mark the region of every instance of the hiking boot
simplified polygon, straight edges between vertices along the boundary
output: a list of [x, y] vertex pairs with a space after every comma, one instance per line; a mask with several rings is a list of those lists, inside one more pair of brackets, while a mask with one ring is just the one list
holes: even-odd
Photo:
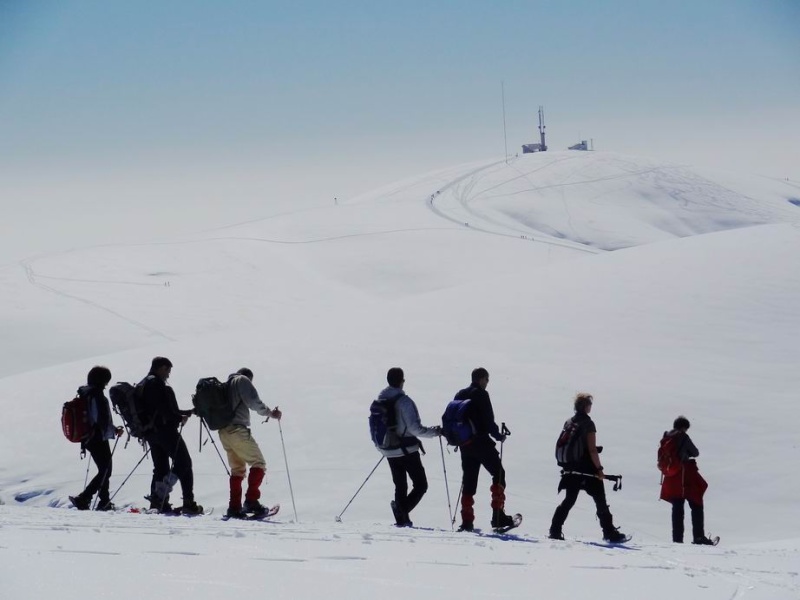
[[410, 520], [409, 515], [402, 510], [397, 504], [394, 500], [389, 503], [391, 508], [396, 522], [396, 526], [401, 527], [410, 527], [414, 525]]
[[98, 511], [114, 511], [116, 510], [116, 506], [114, 504], [109, 501], [105, 502], [99, 502], [98, 505], [95, 510]]
[[245, 500], [243, 507], [243, 512], [247, 513], [251, 513], [255, 517], [263, 517], [268, 513], [268, 509], [257, 500]]
[[627, 536], [616, 528], [606, 532], [605, 531], [603, 539], [611, 543], [619, 543], [623, 542], [627, 540]]
[[175, 511], [172, 505], [167, 501], [154, 495], [145, 496], [146, 500], [150, 501], [150, 505], [149, 507], [150, 511], [157, 511], [158, 513], [167, 514], [174, 513]]
[[510, 527], [514, 525], [514, 521], [512, 517], [508, 515], [501, 511], [497, 511], [494, 515], [491, 521], [492, 528], [499, 528]]
[[241, 509], [229, 508], [226, 513], [226, 517], [229, 519], [244, 519], [248, 518], [248, 514]]
[[180, 514], [185, 515], [198, 515], [203, 514], [204, 511], [202, 506], [193, 501], [183, 504], [180, 510]]
[[701, 537], [694, 538], [694, 539], [692, 543], [698, 545], [715, 545], [714, 541], [705, 536]]
[[548, 535], [548, 538], [554, 540], [559, 540], [563, 541], [565, 539], [562, 531], [553, 531], [551, 530]]
[[80, 495], [75, 496], [69, 496], [69, 500], [76, 509], [81, 510], [89, 510], [91, 502], [89, 499], [86, 499]]
[[474, 531], [474, 524], [471, 522], [462, 522], [462, 523], [458, 529], [459, 532], [466, 531], [466, 532], [470, 532]]

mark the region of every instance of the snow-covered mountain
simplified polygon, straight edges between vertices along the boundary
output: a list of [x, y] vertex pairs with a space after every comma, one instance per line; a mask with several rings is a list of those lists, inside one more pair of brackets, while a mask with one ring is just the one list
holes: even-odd
[[[646, 597], [798, 598], [797, 484], [791, 466], [798, 460], [796, 339], [800, 329], [800, 213], [798, 184], [598, 152], [550, 152], [447, 168], [321, 207], [274, 204], [265, 190], [263, 215], [186, 235], [83, 246], [65, 232], [62, 251], [14, 257], [0, 271], [1, 395], [6, 414], [0, 428], [0, 526], [0, 589], [12, 597], [76, 597], [53, 581], [31, 580], [32, 558], [47, 572], [64, 573], [78, 556], [99, 566], [110, 597], [141, 597], [133, 585], [144, 573], [148, 588], [175, 597], [210, 598], [234, 591], [259, 592], [262, 586], [281, 597], [354, 597], [366, 589], [390, 598], [429, 593], [441, 598], [529, 596], [532, 585], [552, 599], [590, 590], [599, 597]], [[283, 504], [282, 524], [223, 524], [212, 516], [182, 522], [155, 516], [90, 514], [48, 508], [68, 506], [67, 495], [81, 490], [86, 465], [60, 433], [57, 413], [94, 364], [107, 364], [118, 381], [141, 379], [154, 355], [166, 355], [175, 363], [171, 383], [185, 407], [198, 378], [250, 366], [263, 398], [284, 411], [282, 427], [299, 520], [294, 522], [280, 435], [274, 422], [253, 428], [268, 458], [267, 498]], [[428, 443], [429, 492], [413, 515], [417, 530], [391, 529], [389, 470], [382, 464], [338, 524], [333, 521], [378, 460], [366, 434], [367, 405], [383, 385], [388, 366], [405, 368], [407, 387], [426, 424], [437, 423], [444, 406], [477, 365], [489, 368], [495, 411], [514, 433], [504, 447], [509, 509], [526, 514], [516, 540], [450, 533], [444, 468], [453, 504], [460, 482], [458, 457]], [[628, 550], [592, 546], [600, 536], [589, 498], [581, 498], [566, 525], [566, 544], [543, 539], [558, 498], [552, 444], [579, 390], [593, 392], [598, 436], [607, 470], [624, 474], [624, 488], [608, 496], [615, 519], [637, 542]], [[669, 505], [658, 502], [657, 441], [679, 413], [688, 415], [707, 480], [707, 528], [724, 538], [716, 549], [669, 544]], [[226, 472], [209, 443], [198, 452], [198, 424], [191, 421], [184, 433], [194, 457], [198, 501], [222, 511], [227, 499]], [[120, 491], [114, 502], [140, 504], [150, 479], [147, 460]], [[137, 445], [116, 448], [113, 490], [142, 457]], [[483, 473], [476, 501], [477, 520], [488, 527], [488, 477]], [[175, 198], [170, 210], [191, 219], [191, 198]], [[216, 559], [237, 556], [245, 566]]]

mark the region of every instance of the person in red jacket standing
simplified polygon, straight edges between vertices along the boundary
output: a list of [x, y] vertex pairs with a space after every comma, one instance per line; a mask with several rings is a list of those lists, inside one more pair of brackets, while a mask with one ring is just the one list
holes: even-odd
[[714, 545], [716, 541], [706, 537], [704, 529], [704, 516], [703, 497], [708, 485], [704, 478], [700, 475], [695, 459], [699, 455], [699, 451], [687, 433], [691, 422], [684, 416], [680, 416], [674, 420], [673, 429], [665, 434], [665, 438], [674, 438], [674, 448], [681, 466], [675, 474], [663, 476], [660, 498], [672, 504], [672, 535], [674, 543], [683, 543], [684, 535], [684, 506], [687, 501], [691, 511], [693, 537], [693, 544], [706, 545]]

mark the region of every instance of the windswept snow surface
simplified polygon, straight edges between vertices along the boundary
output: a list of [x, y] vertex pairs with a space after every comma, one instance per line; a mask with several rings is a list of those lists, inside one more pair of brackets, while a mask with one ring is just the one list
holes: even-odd
[[[4, 417], [0, 426], [0, 591], [3, 598], [159, 597], [213, 599], [232, 594], [296, 598], [330, 597], [545, 598], [745, 598], [800, 598], [798, 495], [797, 339], [800, 332], [800, 209], [796, 184], [601, 153], [553, 153], [447, 168], [323, 208], [271, 206], [267, 193], [262, 217], [182, 236], [82, 247], [66, 232], [62, 251], [6, 257], [0, 273], [0, 329], [3, 333], [0, 388]], [[285, 411], [280, 431], [275, 421], [252, 426], [269, 462], [263, 501], [283, 504], [275, 523], [221, 522], [227, 499], [227, 475], [211, 443], [199, 446], [199, 425], [193, 419], [183, 431], [194, 460], [197, 499], [216, 513], [191, 519], [138, 514], [83, 513], [68, 508], [67, 496], [82, 489], [87, 464], [61, 435], [57, 414], [94, 364], [107, 364], [117, 380], [139, 380], [155, 355], [169, 356], [175, 365], [171, 382], [185, 408], [197, 379], [249, 366], [264, 400]], [[451, 532], [448, 500], [454, 510], [460, 482], [459, 456], [427, 441], [428, 493], [412, 516], [416, 529], [392, 528], [388, 466], [382, 463], [341, 518], [335, 519], [379, 460], [366, 435], [366, 406], [384, 385], [385, 369], [396, 364], [406, 369], [406, 391], [417, 401], [424, 424], [436, 424], [446, 403], [479, 365], [489, 368], [496, 416], [513, 430], [502, 454], [508, 475], [507, 508], [526, 517], [513, 536]], [[581, 496], [566, 525], [566, 543], [544, 538], [559, 497], [552, 445], [577, 390], [591, 391], [605, 471], [624, 474], [622, 491], [607, 493], [617, 524], [635, 537], [626, 547], [604, 547], [589, 498]], [[701, 470], [711, 485], [706, 496], [706, 530], [723, 537], [717, 548], [670, 544], [669, 505], [659, 502], [655, 450], [661, 434], [679, 413], [690, 417]], [[143, 506], [151, 461], [145, 460], [115, 497], [117, 505]], [[113, 491], [143, 456], [137, 444], [116, 447]], [[483, 472], [476, 498], [477, 525], [489, 532], [489, 479]], [[295, 519], [286, 468], [288, 461], [297, 512]]]

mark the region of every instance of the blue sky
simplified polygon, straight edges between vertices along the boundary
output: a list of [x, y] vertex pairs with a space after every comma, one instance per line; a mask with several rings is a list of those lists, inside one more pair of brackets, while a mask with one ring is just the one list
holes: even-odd
[[509, 151], [536, 139], [536, 107], [545, 105], [550, 147], [562, 148], [583, 138], [593, 138], [596, 148], [800, 179], [796, 145], [800, 137], [800, 3], [793, 0], [613, 1], [326, 1], [162, 0], [158, 1], [0, 0], [0, 173], [144, 169], [165, 164], [187, 171], [239, 165], [292, 165], [302, 158], [316, 160], [342, 175], [337, 183], [345, 193], [360, 188], [344, 181], [366, 166], [370, 185], [456, 163], [504, 154], [501, 81], [505, 88]]

